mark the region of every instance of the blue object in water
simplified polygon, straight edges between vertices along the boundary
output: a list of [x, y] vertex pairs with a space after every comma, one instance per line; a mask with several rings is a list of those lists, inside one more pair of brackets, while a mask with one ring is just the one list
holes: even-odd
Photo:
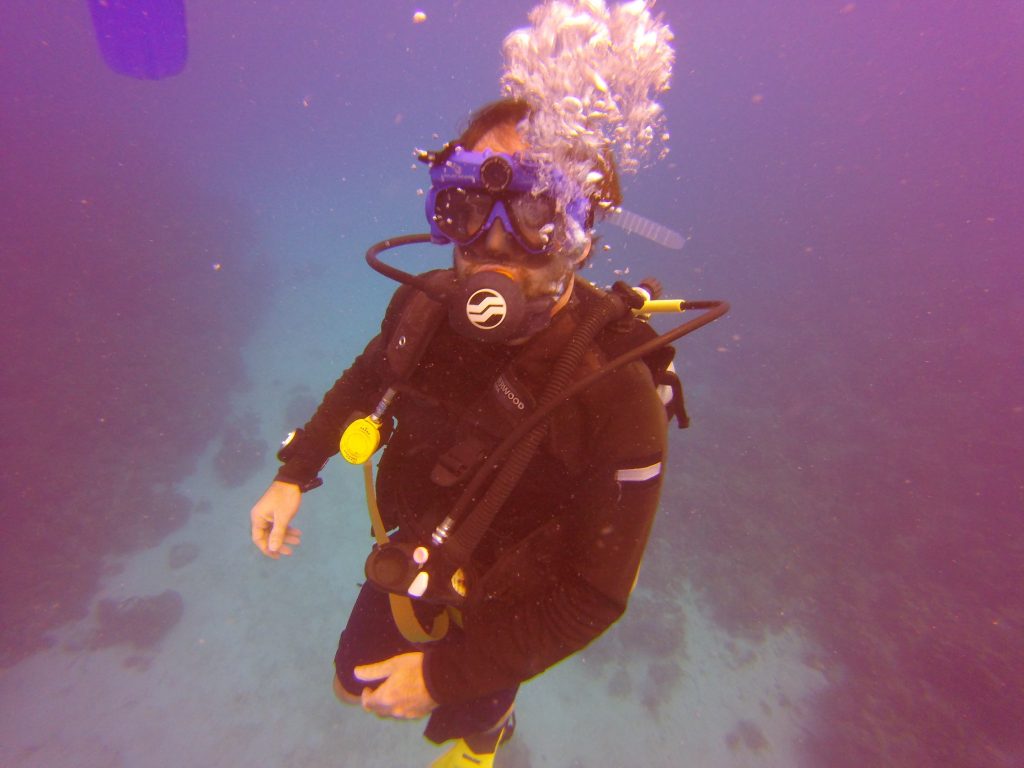
[[155, 80], [176, 75], [183, 70], [187, 57], [187, 34], [185, 18], [184, 0], [89, 0], [96, 38], [105, 62], [113, 72], [134, 78]]

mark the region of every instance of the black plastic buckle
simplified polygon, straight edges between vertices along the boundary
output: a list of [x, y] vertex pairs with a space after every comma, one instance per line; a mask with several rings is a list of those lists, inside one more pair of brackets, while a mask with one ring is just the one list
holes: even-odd
[[486, 454], [486, 444], [478, 438], [471, 436], [459, 442], [439, 457], [437, 462], [431, 472], [431, 479], [434, 483], [443, 487], [452, 487], [458, 483], [480, 464]]

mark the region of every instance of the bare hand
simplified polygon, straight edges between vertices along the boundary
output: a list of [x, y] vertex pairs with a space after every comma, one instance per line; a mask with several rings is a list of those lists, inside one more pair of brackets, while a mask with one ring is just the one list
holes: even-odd
[[263, 554], [276, 560], [282, 555], [291, 555], [294, 548], [301, 543], [301, 531], [289, 525], [297, 512], [301, 503], [301, 493], [297, 485], [278, 481], [274, 481], [250, 512], [252, 527], [252, 541]]
[[423, 675], [423, 652], [411, 652], [392, 657], [379, 663], [359, 666], [354, 669], [355, 677], [364, 682], [382, 681], [376, 689], [364, 688], [362, 694], [362, 705], [364, 709], [379, 716], [400, 719], [418, 719], [425, 716], [438, 706], [427, 690]]

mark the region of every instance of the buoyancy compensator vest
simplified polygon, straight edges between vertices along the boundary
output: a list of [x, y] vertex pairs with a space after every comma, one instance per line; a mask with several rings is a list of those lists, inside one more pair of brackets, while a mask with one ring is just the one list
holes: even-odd
[[[465, 484], [461, 497], [425, 542], [389, 542], [375, 545], [365, 567], [368, 580], [387, 592], [456, 607], [464, 603], [469, 587], [466, 570], [471, 555], [525, 469], [546, 434], [546, 418], [553, 409], [603, 376], [631, 362], [642, 358], [649, 368], [656, 384], [668, 386], [675, 395], [668, 407], [681, 428], [687, 424], [680, 383], [671, 368], [674, 341], [725, 314], [729, 305], [720, 301], [645, 300], [651, 290], [639, 292], [619, 282], [609, 294], [581, 283], [580, 290], [593, 291], [597, 300], [557, 358], [547, 383], [531, 409], [506, 370], [497, 377], [491, 394], [500, 393], [497, 403], [506, 410], [510, 402], [520, 418], [508, 419], [503, 412], [482, 413], [502, 426], [459, 442], [443, 455], [431, 475], [438, 485]], [[369, 249], [366, 260], [380, 273], [416, 288], [387, 340], [387, 360], [395, 381], [383, 395], [373, 415], [354, 421], [342, 437], [341, 452], [353, 464], [367, 461], [379, 443], [379, 433], [387, 408], [416, 366], [439, 325], [452, 310], [454, 276], [448, 269], [414, 276], [378, 261], [376, 253], [389, 248], [427, 241], [429, 236], [413, 235], [384, 241]], [[680, 311], [704, 310], [699, 316], [661, 335], [638, 317], [654, 311]], [[575, 377], [584, 353], [595, 343], [610, 360], [581, 378]], [[360, 450], [347, 451], [346, 442], [357, 444]]]

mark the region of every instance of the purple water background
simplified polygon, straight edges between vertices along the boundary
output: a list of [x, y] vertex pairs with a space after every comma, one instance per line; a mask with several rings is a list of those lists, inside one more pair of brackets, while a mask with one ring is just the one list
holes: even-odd
[[[658, 274], [677, 294], [730, 299], [729, 317], [679, 345], [694, 428], [673, 438], [673, 468], [645, 580], [667, 592], [686, 576], [720, 626], [739, 638], [795, 627], [811, 641], [807, 661], [832, 681], [805, 725], [808, 766], [1017, 766], [1024, 760], [1024, 471], [1024, 190], [1024, 55], [1024, 14], [1019, 3], [666, 2], [658, 3], [678, 35], [678, 72], [665, 104], [673, 137], [670, 158], [627, 187], [627, 207], [683, 230], [690, 238], [681, 256], [610, 236], [614, 267]], [[172, 485], [189, 473], [208, 442], [234, 435], [220, 475], [226, 487], [260, 467], [266, 451], [226, 417], [230, 395], [248, 385], [240, 352], [261, 312], [296, 271], [334, 263], [337, 238], [356, 231], [370, 239], [421, 228], [408, 151], [448, 137], [469, 109], [495, 96], [500, 37], [523, 22], [531, 3], [424, 3], [429, 23], [413, 26], [404, 2], [356, 10], [319, 3], [189, 5], [190, 62], [182, 76], [157, 83], [134, 82], [106, 71], [92, 38], [87, 7], [18, 1], [6, 5], [0, 35], [0, 253], [2, 261], [2, 548], [0, 658], [8, 666], [48, 644], [51, 630], [86, 614], [113, 556], [154, 545], [196, 510]], [[353, 254], [351, 291], [373, 279]]]

